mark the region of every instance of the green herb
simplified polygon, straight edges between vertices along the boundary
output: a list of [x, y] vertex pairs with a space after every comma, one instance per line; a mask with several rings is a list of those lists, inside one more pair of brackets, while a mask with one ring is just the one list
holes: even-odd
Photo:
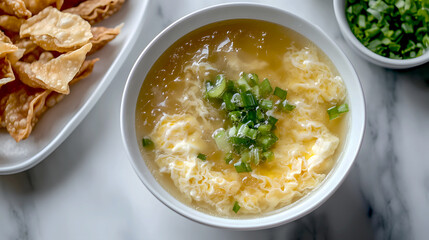
[[274, 95], [278, 96], [280, 98], [283, 100], [285, 100], [287, 95], [287, 91], [284, 90], [280, 88], [276, 87], [274, 91]]
[[234, 158], [233, 154], [231, 153], [227, 153], [225, 157], [225, 160], [226, 164], [230, 164], [230, 163]]
[[339, 106], [334, 106], [328, 109], [327, 112], [329, 116], [329, 119], [332, 120], [338, 118], [343, 113], [345, 113], [349, 111], [348, 106], [345, 102], [344, 104], [343, 104]]
[[281, 105], [281, 109], [285, 111], [291, 111], [296, 108], [296, 106], [291, 104], [286, 100], [285, 100], [283, 101], [282, 101], [280, 105]]
[[149, 137], [146, 137], [142, 139], [142, 143], [143, 147], [149, 147], [153, 146], [154, 143], [153, 142]]
[[232, 148], [228, 141], [228, 137], [226, 132], [224, 129], [220, 129], [215, 132], [214, 137], [216, 143], [219, 149], [223, 151], [224, 152], [229, 152], [233, 149]]
[[236, 200], [233, 207], [233, 210], [236, 214], [240, 209], [241, 208], [238, 202]]
[[209, 84], [209, 88], [210, 88], [207, 92], [207, 96], [210, 98], [217, 98], [221, 96], [223, 96], [222, 95], [226, 89], [226, 82], [227, 82], [224, 76], [225, 75], [217, 75], [215, 85]]
[[353, 0], [346, 0], [346, 7], [345, 11], [347, 20], [351, 30], [359, 41], [370, 50], [382, 56], [397, 59], [407, 59], [421, 56], [429, 46], [428, 42], [429, 4], [428, 0], [363, 0], [359, 1]]
[[261, 82], [260, 87], [261, 94], [264, 98], [265, 97], [272, 93], [273, 90], [268, 79], [266, 78]]
[[273, 107], [273, 101], [267, 99], [263, 99], [262, 101], [261, 99], [260, 106], [263, 110], [271, 110]]
[[252, 170], [249, 164], [248, 163], [239, 161], [240, 162], [235, 163], [234, 166], [236, 170], [238, 173], [247, 172], [251, 172]]
[[268, 121], [267, 119], [268, 123], [269, 123], [273, 126], [277, 123], [278, 119], [274, 117], [270, 116], [269, 115]]
[[251, 92], [247, 91], [246, 92], [242, 92], [241, 95], [244, 107], [249, 108], [249, 107], [253, 107], [257, 106], [257, 101], [255, 97]]
[[197, 155], [197, 159], [198, 158], [203, 161], [207, 160], [207, 156], [204, 154], [200, 153]]
[[[270, 150], [272, 146], [276, 143], [278, 139], [274, 132], [278, 119], [271, 116], [271, 111], [277, 110], [284, 111], [292, 111], [295, 107], [286, 100], [287, 91], [277, 87], [275, 88], [274, 93], [268, 78], [259, 83], [259, 76], [253, 73], [241, 73], [238, 80], [226, 80], [224, 75], [219, 75], [212, 81], [207, 81], [206, 86], [206, 98], [213, 104], [219, 104], [226, 114], [228, 120], [225, 123], [225, 128], [218, 129], [214, 132], [213, 137], [218, 147], [225, 154], [225, 162], [228, 164], [233, 164], [237, 172], [241, 173], [252, 171], [252, 165], [258, 165], [266, 161], [273, 159], [274, 155]], [[274, 95], [282, 99], [281, 103], [274, 106]]]

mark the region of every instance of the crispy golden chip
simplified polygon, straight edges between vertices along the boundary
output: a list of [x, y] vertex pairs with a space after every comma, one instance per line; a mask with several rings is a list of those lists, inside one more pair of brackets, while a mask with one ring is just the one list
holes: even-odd
[[90, 50], [93, 44], [89, 43], [79, 49], [62, 55], [45, 63], [41, 60], [31, 63], [31, 69], [35, 74], [37, 79], [39, 79], [46, 85], [46, 89], [49, 89], [61, 93], [65, 94], [69, 94], [69, 83], [74, 77], [78, 72], [84, 61], [87, 54]]
[[45, 52], [41, 53], [38, 61], [41, 63], [46, 63], [54, 58], [53, 54], [50, 52]]
[[89, 55], [99, 50], [104, 47], [107, 43], [114, 39], [119, 34], [123, 24], [120, 25], [114, 28], [98, 27], [93, 27], [92, 26], [91, 31], [93, 35], [93, 38], [89, 39], [92, 44], [92, 48], [90, 52], [88, 53]]
[[2, 31], [0, 29], [0, 41], [7, 43], [12, 43], [11, 39]]
[[19, 61], [13, 65], [15, 71], [18, 75], [21, 81], [28, 86], [35, 88], [41, 88], [55, 91], [60, 93], [67, 94], [69, 93], [69, 82], [73, 80], [73, 79], [79, 71], [85, 59], [87, 53], [91, 48], [91, 42], [81, 48], [72, 52], [60, 55], [59, 57], [52, 59], [53, 56], [49, 53], [45, 55], [41, 54], [40, 60], [30, 63], [28, 63]]
[[0, 58], [2, 58], [11, 53], [13, 53], [17, 51], [18, 49], [19, 48], [10, 43], [6, 43], [2, 41], [0, 41]]
[[19, 80], [26, 85], [33, 88], [43, 88], [44, 86], [43, 82], [36, 77], [35, 73], [32, 72], [31, 68], [31, 64], [26, 62], [19, 61], [14, 64], [12, 64], [13, 69], [15, 73], [16, 73]]
[[[22, 51], [22, 55], [20, 59], [20, 61], [26, 62], [30, 63], [38, 60], [40, 56], [41, 52], [42, 53], [46, 51], [28, 39], [20, 39], [14, 44], [20, 49], [17, 51]], [[17, 61], [12, 61], [12, 63], [13, 63]]]
[[25, 4], [23, 0], [1, 0], [0, 3], [0, 9], [4, 11], [5, 13], [16, 16], [19, 18], [28, 18], [32, 16], [31, 12], [27, 9]]
[[4, 30], [15, 32], [19, 32], [20, 30], [21, 25], [25, 22], [25, 19], [18, 18], [14, 16], [6, 15], [1, 15], [0, 18], [0, 28]]
[[19, 49], [23, 49], [25, 50], [24, 54], [27, 54], [36, 50], [37, 47], [38, 49], [38, 45], [37, 45], [30, 40], [28, 39], [19, 39], [18, 41], [13, 44], [19, 48]]
[[71, 13], [79, 15], [86, 20], [92, 25], [103, 20], [107, 18], [119, 10], [122, 6], [125, 0], [88, 0], [81, 3], [76, 7], [71, 8], [64, 10], [64, 12]]
[[67, 52], [79, 48], [88, 43], [93, 36], [91, 32], [91, 28], [90, 24], [77, 15], [67, 13], [63, 13], [52, 7], [48, 7], [36, 15], [27, 20], [21, 27], [20, 32], [20, 37], [30, 37], [30, 39], [45, 50], [63, 52]]
[[18, 50], [18, 47], [12, 44], [12, 42], [9, 38], [9, 37], [5, 35], [1, 30], [0, 32], [0, 58], [2, 58], [6, 56], [6, 55], [14, 52]]
[[44, 9], [54, 4], [56, 4], [56, 8], [59, 9], [61, 9], [63, 2], [63, 0], [24, 0], [25, 4], [26, 5], [28, 10], [30, 10], [33, 15], [38, 13]]
[[41, 53], [45, 52], [45, 50], [37, 46], [37, 48], [27, 54], [23, 54], [25, 55], [20, 59], [20, 61], [28, 63], [31, 63], [37, 61], [39, 58]]
[[90, 60], [85, 60], [81, 67], [79, 71], [73, 79], [74, 80], [70, 81], [69, 85], [75, 84], [77, 82], [87, 77], [92, 73], [95, 63], [101, 59], [97, 58], [96, 59]]
[[24, 52], [24, 50], [19, 48], [13, 44], [12, 45], [12, 41], [1, 31], [0, 32], [0, 58], [2, 58], [6, 56], [8, 56], [8, 61], [12, 62], [10, 63], [14, 63], [17, 61], [23, 56]]
[[0, 32], [0, 58], [2, 58], [9, 54], [16, 52], [18, 49], [18, 47], [13, 44], [12, 43], [9, 38], [6, 35], [2, 35]]
[[6, 101], [2, 119], [2, 123], [6, 128], [11, 136], [18, 142], [28, 137], [39, 118], [46, 110], [45, 101], [51, 91], [47, 90], [37, 90], [31, 89], [21, 84], [15, 91], [9, 93], [6, 97]]
[[15, 80], [15, 76], [13, 72], [11, 64], [7, 57], [5, 57], [0, 59], [0, 70], [1, 68], [0, 75], [0, 87], [10, 82]]

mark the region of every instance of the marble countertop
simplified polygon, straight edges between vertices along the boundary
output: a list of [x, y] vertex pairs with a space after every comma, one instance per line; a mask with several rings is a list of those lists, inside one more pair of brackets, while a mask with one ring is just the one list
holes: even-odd
[[429, 235], [429, 158], [428, 151], [429, 125], [429, 64], [407, 70], [397, 71], [380, 68], [357, 56], [345, 42], [341, 35], [335, 19], [331, 0], [285, 0], [257, 1], [296, 13], [322, 28], [344, 51], [355, 67], [363, 85], [367, 106], [367, 126], [362, 148], [354, 166], [346, 180], [333, 196], [317, 210], [303, 218], [292, 223], [273, 229], [249, 232], [231, 231], [204, 226], [193, 222], [173, 212], [153, 197], [140, 181], [129, 163], [120, 137], [119, 114], [121, 95], [129, 69], [139, 53], [155, 35], [175, 20], [197, 9], [228, 1], [220, 0], [197, 1], [193, 0], [160, 0], [150, 2], [139, 44], [106, 92], [87, 117], [62, 145], [40, 164], [28, 171], [10, 176], [0, 176], [0, 239], [169, 239], [247, 239], [427, 239]]

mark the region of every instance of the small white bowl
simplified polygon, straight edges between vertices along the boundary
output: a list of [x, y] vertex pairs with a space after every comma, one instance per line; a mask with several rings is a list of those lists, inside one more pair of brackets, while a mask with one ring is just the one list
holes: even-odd
[[421, 56], [415, 58], [402, 60], [384, 57], [373, 52], [367, 48], [355, 37], [350, 28], [345, 15], [345, 0], [334, 0], [333, 2], [336, 19], [340, 28], [342, 34], [346, 41], [359, 55], [372, 63], [386, 68], [397, 69], [404, 69], [413, 67], [421, 65], [425, 63], [429, 62], [429, 51], [427, 51]]
[[[307, 214], [322, 204], [340, 185], [349, 171], [357, 155], [363, 137], [365, 121], [365, 107], [363, 93], [358, 77], [349, 61], [337, 45], [324, 33], [318, 27], [291, 13], [275, 8], [263, 5], [246, 3], [233, 3], [214, 6], [195, 12], [184, 17], [175, 22], [159, 34], [144, 50], [135, 64], [128, 78], [122, 98], [120, 118], [122, 137], [133, 167], [142, 181], [152, 193], [156, 197], [168, 207], [180, 214], [188, 218], [207, 225], [231, 229], [250, 230], [267, 228], [290, 222]], [[211, 23], [228, 19], [254, 19], [263, 20], [279, 24], [292, 29], [306, 37], [318, 46], [331, 60], [343, 78], [347, 89], [350, 111], [347, 115], [348, 130], [343, 149], [334, 167], [320, 186], [303, 198], [293, 204], [269, 213], [263, 214], [256, 218], [238, 219], [225, 218], [206, 214], [182, 203], [167, 192], [156, 180], [146, 165], [139, 150], [135, 126], [136, 103], [142, 85], [146, 75], [154, 63], [167, 48], [184, 35], [196, 29]]]

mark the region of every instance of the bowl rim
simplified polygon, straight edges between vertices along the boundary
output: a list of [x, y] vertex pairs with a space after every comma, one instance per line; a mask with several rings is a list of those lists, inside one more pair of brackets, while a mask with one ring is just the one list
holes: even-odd
[[[349, 172], [356, 158], [362, 144], [366, 121], [365, 100], [361, 84], [357, 74], [349, 59], [328, 35], [317, 26], [291, 12], [267, 5], [256, 3], [239, 3], [225, 3], [207, 7], [188, 14], [177, 20], [162, 31], [150, 42], [140, 55], [131, 70], [124, 89], [121, 103], [120, 118], [121, 136], [130, 162], [134, 170], [148, 190], [159, 200], [170, 209], [187, 218], [205, 225], [228, 229], [241, 230], [253, 230], [269, 228], [281, 225], [295, 220], [306, 215], [324, 203], [339, 187]], [[150, 184], [151, 179], [147, 179], [145, 175], [140, 171], [136, 161], [144, 161], [141, 155], [136, 142], [135, 123], [135, 108], [137, 96], [130, 96], [130, 91], [132, 91], [132, 82], [143, 60], [150, 50], [154, 46], [171, 31], [190, 19], [193, 19], [212, 11], [218, 11], [229, 8], [253, 8], [268, 11], [272, 13], [280, 14], [284, 17], [288, 15], [315, 31], [318, 36], [322, 36], [331, 46], [334, 52], [344, 58], [345, 62], [353, 80], [357, 86], [356, 93], [357, 98], [356, 105], [363, 111], [358, 115], [356, 135], [352, 136], [356, 139], [356, 145], [351, 146], [348, 154], [351, 158], [342, 161], [336, 164], [338, 168], [341, 167], [343, 171], [332, 169], [328, 175], [335, 175], [335, 178], [327, 176], [322, 184], [317, 187], [315, 191], [309, 193], [304, 197], [292, 204], [300, 201], [300, 209], [293, 211], [293, 207], [289, 208], [284, 207], [275, 213], [266, 216], [253, 218], [243, 218], [243, 219], [219, 217], [207, 214], [197, 210], [183, 203], [174, 197], [165, 195], [168, 199], [161, 196], [161, 192], [166, 191], [158, 182], [154, 183], [157, 187]], [[217, 22], [228, 19], [239, 19], [236, 17], [230, 17], [226, 18], [218, 17], [219, 18], [209, 23]], [[183, 32], [177, 37], [175, 36], [174, 42], [190, 32]], [[302, 201], [302, 199], [307, 199], [310, 194], [315, 201]], [[130, 120], [126, 113], [134, 113]], [[290, 215], [283, 216], [287, 211], [292, 211]], [[137, 146], [138, 156], [132, 146]], [[264, 20], [260, 18], [250, 17], [247, 19], [255, 19]], [[146, 171], [148, 168], [146, 163], [143, 164]], [[139, 92], [142, 84], [144, 80], [141, 80]], [[328, 180], [333, 184], [327, 185]], [[321, 190], [328, 187], [328, 191]], [[172, 45], [170, 44], [162, 52]], [[160, 57], [158, 55], [154, 62]], [[194, 27], [193, 30], [200, 28]], [[288, 27], [284, 24], [280, 24], [286, 27]], [[154, 178], [150, 172], [151, 178]], [[144, 79], [141, 75], [140, 78]]]
[[349, 26], [345, 16], [345, 0], [334, 0], [333, 3], [334, 11], [338, 25], [342, 34], [346, 40], [358, 54], [371, 62], [384, 67], [395, 69], [400, 69], [409, 68], [421, 65], [429, 62], [429, 49], [426, 49], [425, 53], [418, 57], [407, 59], [393, 59], [379, 55], [373, 52], [363, 45], [355, 36], [352, 32]]

